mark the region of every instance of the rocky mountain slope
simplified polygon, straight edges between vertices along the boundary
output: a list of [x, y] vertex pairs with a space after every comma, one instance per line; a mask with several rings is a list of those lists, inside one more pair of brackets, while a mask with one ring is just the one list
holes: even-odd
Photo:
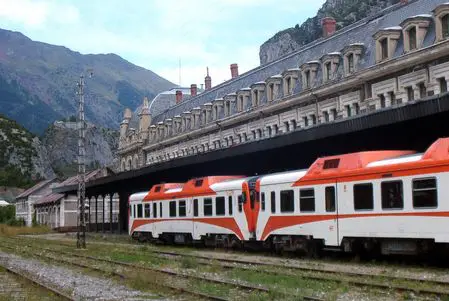
[[0, 186], [25, 187], [40, 179], [54, 176], [54, 173], [48, 162], [48, 155], [40, 140], [16, 122], [0, 115]]
[[[78, 168], [77, 162], [78, 150], [78, 135], [77, 124], [73, 122], [61, 122], [59, 121], [50, 126], [45, 132], [42, 138], [42, 142], [48, 154], [51, 166], [58, 176], [67, 176], [76, 175]], [[87, 169], [94, 169], [103, 166], [108, 166], [114, 169], [117, 164], [114, 155], [118, 147], [119, 132], [99, 127], [89, 123], [86, 130], [86, 147], [85, 145], [86, 156], [85, 161]]]
[[94, 124], [109, 128], [118, 128], [125, 107], [136, 108], [141, 102], [144, 95], [151, 98], [160, 92], [172, 88], [173, 84], [153, 72], [134, 65], [114, 54], [83, 55], [67, 48], [34, 41], [20, 33], [0, 29], [0, 112], [23, 125], [27, 129], [36, 134], [41, 134], [54, 121], [72, 115], [76, 112], [76, 82], [79, 78], [80, 74], [90, 68], [95, 72], [93, 78], [86, 80], [86, 119]]
[[[49, 127], [41, 138], [34, 135], [16, 122], [0, 115], [0, 187], [28, 187], [39, 180], [51, 178], [57, 176], [63, 178], [77, 174], [77, 161], [78, 131], [75, 123], [58, 121]], [[86, 133], [86, 166], [88, 171], [99, 167], [106, 166], [113, 168], [119, 165], [115, 162], [114, 153], [118, 146], [118, 131], [110, 130], [89, 124]]]
[[400, 1], [401, 0], [366, 0], [362, 1], [358, 0], [327, 0], [318, 11], [316, 16], [309, 18], [301, 25], [298, 24], [294, 27], [283, 30], [277, 33], [271, 38], [261, 45], [259, 55], [261, 64], [266, 64], [301, 47], [302, 46], [322, 37], [322, 32], [321, 19], [325, 17], [332, 17], [336, 19], [337, 23], [337, 30], [349, 25], [366, 17]]

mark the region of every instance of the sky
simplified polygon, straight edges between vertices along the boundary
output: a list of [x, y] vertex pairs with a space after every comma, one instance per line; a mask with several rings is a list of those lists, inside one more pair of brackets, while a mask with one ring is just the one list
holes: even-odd
[[230, 64], [237, 62], [240, 74], [258, 66], [260, 45], [280, 30], [300, 24], [308, 18], [314, 16], [325, 0], [127, 0], [0, 0], [0, 28], [21, 32], [33, 40], [64, 46], [84, 54], [91, 53], [115, 53], [134, 64], [151, 70], [174, 83], [187, 87], [194, 83], [200, 85], [203, 81], [208, 66], [213, 86], [231, 78]]

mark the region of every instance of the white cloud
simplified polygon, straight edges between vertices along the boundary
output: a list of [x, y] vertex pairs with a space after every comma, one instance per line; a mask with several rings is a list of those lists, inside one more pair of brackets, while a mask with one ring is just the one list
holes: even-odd
[[31, 27], [39, 27], [44, 25], [51, 20], [61, 24], [68, 24], [77, 22], [79, 19], [79, 14], [78, 9], [74, 6], [61, 4], [49, 1], [15, 0], [0, 0], [0, 17], [16, 23]]

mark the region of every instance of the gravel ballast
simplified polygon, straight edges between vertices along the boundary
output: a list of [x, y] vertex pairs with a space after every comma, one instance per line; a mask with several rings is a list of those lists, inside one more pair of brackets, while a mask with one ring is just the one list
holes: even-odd
[[[54, 287], [66, 292], [71, 292], [72, 297], [76, 300], [157, 300], [155, 295], [151, 295], [140, 291], [130, 289], [122, 285], [120, 285], [109, 279], [94, 277], [90, 275], [86, 275], [68, 268], [57, 266], [53, 266], [46, 263], [31, 259], [22, 258], [8, 253], [0, 252], [0, 265], [18, 270], [25, 273], [30, 276]], [[167, 299], [158, 299], [162, 301]]]

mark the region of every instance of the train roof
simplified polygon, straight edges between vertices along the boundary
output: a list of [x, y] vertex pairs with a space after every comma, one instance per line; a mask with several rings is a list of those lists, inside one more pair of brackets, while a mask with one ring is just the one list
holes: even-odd
[[231, 190], [242, 189], [242, 183], [248, 179], [249, 178], [240, 178], [238, 179], [233, 179], [217, 183], [211, 185], [211, 189], [216, 192], [223, 191], [227, 191]]
[[181, 190], [177, 187], [166, 191], [159, 194], [154, 194], [150, 193], [145, 197], [145, 201], [156, 200], [160, 200], [178, 198], [185, 198], [195, 196], [207, 195], [211, 195], [215, 194], [215, 190], [211, 187], [216, 184], [233, 180], [242, 179], [242, 182], [246, 176], [238, 175], [233, 175], [229, 176], [211, 176], [196, 178], [192, 179], [188, 181], [183, 185]]
[[421, 167], [428, 167], [443, 163], [449, 164], [449, 138], [440, 138], [433, 143], [424, 153], [418, 153], [414, 151], [398, 150], [361, 152], [318, 158], [311, 166], [305, 175], [296, 181], [295, 186], [315, 184], [334, 178], [345, 177], [353, 177], [353, 179], [361, 179], [363, 175], [376, 173], [374, 178], [384, 173], [393, 176], [390, 172], [401, 171], [401, 175], [404, 174], [404, 170]]
[[130, 203], [132, 201], [142, 201], [148, 193], [149, 192], [137, 192], [139, 193], [135, 193], [131, 195], [130, 195], [129, 199]]
[[283, 172], [261, 176], [260, 180], [260, 184], [263, 185], [271, 185], [276, 184], [289, 183], [294, 182], [301, 178], [307, 173], [307, 169], [300, 169], [302, 170], [297, 170], [285, 172]]

